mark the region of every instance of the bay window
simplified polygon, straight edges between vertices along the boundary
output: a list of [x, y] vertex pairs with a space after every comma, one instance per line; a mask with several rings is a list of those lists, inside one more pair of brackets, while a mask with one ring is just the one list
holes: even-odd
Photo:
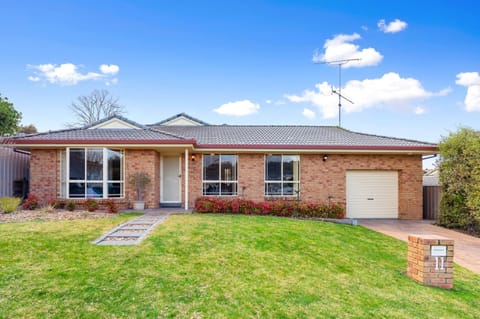
[[202, 175], [203, 195], [210, 196], [208, 195], [219, 196], [237, 195], [237, 186], [238, 182], [237, 175], [237, 155], [221, 154], [216, 155], [203, 155], [203, 171]]
[[124, 196], [123, 151], [105, 148], [68, 148], [66, 152], [65, 172], [60, 175], [66, 175], [66, 181], [65, 194], [67, 198], [119, 198]]
[[267, 155], [265, 158], [265, 196], [296, 196], [299, 194], [300, 172], [300, 155], [279, 155]]

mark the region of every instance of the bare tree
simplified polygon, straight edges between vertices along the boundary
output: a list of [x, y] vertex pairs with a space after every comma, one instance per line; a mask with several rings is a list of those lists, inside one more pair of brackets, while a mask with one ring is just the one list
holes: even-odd
[[79, 96], [77, 101], [71, 103], [70, 108], [73, 112], [76, 119], [75, 123], [67, 123], [67, 126], [72, 127], [82, 125], [87, 125], [113, 115], [121, 115], [125, 113], [124, 107], [118, 103], [118, 98], [115, 98], [110, 95], [109, 91], [105, 90], [94, 90], [89, 95]]

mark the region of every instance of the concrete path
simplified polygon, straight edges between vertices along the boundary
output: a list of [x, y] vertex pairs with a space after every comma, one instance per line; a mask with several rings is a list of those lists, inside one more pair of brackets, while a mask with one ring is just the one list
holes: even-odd
[[92, 242], [93, 244], [100, 245], [113, 245], [117, 246], [122, 245], [135, 245], [141, 242], [160, 224], [172, 213], [186, 213], [180, 209], [157, 209], [155, 210], [147, 210], [145, 214], [122, 224], [116, 227]]
[[359, 220], [359, 225], [404, 241], [408, 241], [408, 235], [413, 234], [427, 234], [443, 236], [454, 240], [454, 262], [479, 274], [480, 274], [480, 238], [474, 237], [441, 227], [432, 225], [432, 221], [428, 221], [422, 220], [418, 221], [406, 220]]

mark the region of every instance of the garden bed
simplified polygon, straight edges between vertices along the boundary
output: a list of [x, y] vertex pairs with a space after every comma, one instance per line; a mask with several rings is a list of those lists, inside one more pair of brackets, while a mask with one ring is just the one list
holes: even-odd
[[59, 220], [68, 220], [87, 219], [91, 219], [108, 218], [113, 216], [117, 216], [117, 214], [110, 214], [106, 212], [97, 211], [97, 212], [80, 211], [76, 211], [58, 210], [51, 212], [44, 212], [40, 210], [21, 210], [10, 213], [0, 213], [0, 223], [20, 222], [44, 220], [46, 221]]

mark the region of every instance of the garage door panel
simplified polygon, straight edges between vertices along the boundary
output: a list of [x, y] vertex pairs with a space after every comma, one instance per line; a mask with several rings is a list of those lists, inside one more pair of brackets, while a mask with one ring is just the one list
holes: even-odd
[[398, 171], [347, 171], [346, 177], [347, 199], [347, 217], [354, 218], [398, 218]]

